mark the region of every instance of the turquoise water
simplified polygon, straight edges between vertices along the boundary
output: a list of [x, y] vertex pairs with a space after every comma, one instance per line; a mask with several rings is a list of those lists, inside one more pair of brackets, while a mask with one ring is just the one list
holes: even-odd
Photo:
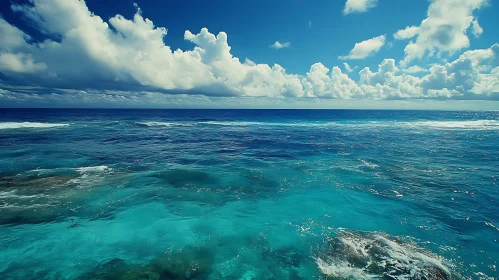
[[499, 188], [499, 114], [492, 112], [455, 112], [303, 110], [27, 110], [1, 109], [0, 115], [0, 279], [496, 279], [499, 254]]

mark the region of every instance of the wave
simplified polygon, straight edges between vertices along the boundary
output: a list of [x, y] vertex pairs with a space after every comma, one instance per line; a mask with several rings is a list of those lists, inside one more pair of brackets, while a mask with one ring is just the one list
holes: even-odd
[[298, 127], [320, 127], [331, 126], [336, 124], [335, 122], [317, 123], [312, 122], [306, 123], [308, 122], [294, 123], [272, 122], [260, 122], [238, 121], [208, 121], [206, 122], [201, 122], [198, 124], [206, 125], [229, 126], [275, 126]]
[[107, 166], [103, 165], [101, 166], [93, 166], [85, 167], [75, 168], [75, 170], [81, 173], [98, 173], [102, 172], [109, 171], [112, 169]]
[[332, 123], [328, 123], [327, 125], [334, 126], [338, 128], [363, 128], [367, 127], [382, 128], [390, 128], [429, 129], [452, 130], [450, 129], [459, 130], [499, 130], [499, 120], [477, 120], [455, 121], [396, 121], [388, 120], [386, 121], [352, 121]]
[[[227, 126], [238, 127], [263, 126], [301, 127], [336, 127], [341, 128], [354, 127], [364, 127], [368, 126], [375, 127], [404, 127], [415, 128], [438, 129], [464, 129], [487, 130], [499, 130], [499, 120], [468, 120], [464, 121], [372, 121], [318, 122], [268, 122], [260, 121], [256, 122], [252, 121], [213, 121], [191, 122], [158, 122], [154, 121], [146, 122], [136, 122], [137, 125], [149, 127], [190, 127], [200, 125]], [[0, 129], [44, 128], [52, 128], [69, 126], [71, 124], [59, 123], [21, 122], [0, 122]]]
[[137, 122], [136, 124], [145, 126], [150, 127], [164, 127], [183, 126], [192, 126], [194, 125], [190, 123], [180, 122], [174, 123], [176, 122]]
[[486, 225], [491, 227], [499, 231], [499, 227], [496, 226], [490, 222], [485, 222]]
[[11, 190], [13, 191], [6, 191], [0, 192], [0, 199], [14, 198], [17, 199], [28, 199], [41, 198], [45, 198], [49, 196], [47, 196], [42, 194], [34, 195], [23, 195], [17, 194], [17, 191], [15, 190]]
[[261, 125], [275, 125], [275, 123], [265, 122], [257, 122], [237, 121], [207, 121], [205, 122], [200, 122], [199, 124], [205, 125], [209, 125], [228, 126], [242, 126]]
[[0, 123], [0, 129], [11, 129], [32, 128], [49, 128], [60, 127], [69, 126], [69, 124], [53, 123], [49, 123], [29, 122], [4, 122]]
[[82, 188], [91, 187], [103, 181], [106, 177], [108, 175], [113, 172], [113, 169], [107, 166], [104, 165], [100, 166], [94, 166], [75, 168], [73, 169], [82, 174], [78, 177], [68, 181], [69, 184], [77, 184], [78, 188]]
[[307, 126], [305, 127], [314, 126], [327, 126], [333, 123], [305, 123], [307, 122], [299, 123], [264, 122], [238, 121], [202, 121], [198, 122], [138, 122], [135, 124], [148, 127], [182, 127], [205, 126], [210, 126], [208, 125], [217, 126], [230, 126], [234, 127], [253, 126]]
[[424, 127], [428, 128], [445, 129], [478, 129], [482, 130], [491, 129], [496, 130], [494, 129], [499, 129], [499, 120], [471, 120], [467, 121], [424, 121], [410, 122], [406, 122], [400, 123], [409, 126]]
[[372, 169], [375, 169], [379, 167], [377, 164], [367, 161], [368, 160], [359, 159], [364, 165]]
[[29, 173], [37, 173], [46, 175], [48, 174], [59, 173], [63, 172], [64, 173], [70, 172], [72, 173], [75, 171], [81, 173], [99, 173], [107, 171], [111, 171], [113, 170], [109, 167], [105, 165], [100, 165], [102, 166], [90, 166], [73, 168], [69, 167], [63, 167], [48, 169], [43, 169], [37, 168], [32, 170], [26, 171]]
[[411, 127], [421, 127], [447, 129], [499, 129], [499, 120], [468, 120], [466, 121], [387, 121], [357, 121], [335, 122], [304, 122], [294, 123], [272, 122], [260, 122], [238, 121], [214, 121], [200, 122], [199, 124], [207, 125], [230, 126], [278, 126], [301, 127], [357, 127], [355, 126], [363, 127], [368, 126], [391, 127], [398, 127], [402, 126]]
[[333, 128], [342, 128], [385, 127], [389, 128], [396, 127], [417, 128], [436, 129], [465, 129], [494, 130], [499, 129], [499, 120], [477, 120], [455, 121], [390, 121], [349, 121], [313, 122], [276, 122], [254, 121], [204, 121], [195, 123], [177, 122], [141, 122], [136, 124], [138, 124], [150, 127], [165, 126], [163, 127], [186, 126], [193, 126], [197, 125], [208, 126], [210, 125], [215, 126], [241, 127], [262, 126], [300, 127], [312, 127], [325, 128], [329, 127]]
[[401, 242], [383, 234], [365, 234], [343, 231], [336, 236], [328, 241], [329, 246], [324, 254], [316, 259], [316, 263], [321, 272], [329, 277], [335, 277], [343, 279], [376, 279], [380, 278], [399, 279], [451, 279], [451, 273], [441, 257], [410, 244]]

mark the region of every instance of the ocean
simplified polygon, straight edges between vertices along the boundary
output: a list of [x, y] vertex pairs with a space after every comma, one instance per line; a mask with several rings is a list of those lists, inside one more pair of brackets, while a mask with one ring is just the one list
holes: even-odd
[[337, 110], [147, 110], [95, 109], [0, 109], [0, 279], [471, 279], [498, 279], [499, 241], [499, 112], [481, 112]]

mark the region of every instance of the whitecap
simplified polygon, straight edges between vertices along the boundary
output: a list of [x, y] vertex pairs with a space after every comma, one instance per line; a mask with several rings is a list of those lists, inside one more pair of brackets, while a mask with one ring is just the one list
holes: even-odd
[[89, 166], [87, 167], [73, 168], [82, 175], [78, 177], [70, 180], [69, 179], [68, 184], [76, 184], [80, 188], [84, 188], [93, 186], [98, 183], [102, 181], [109, 173], [113, 171], [113, 169], [107, 166], [103, 165], [101, 166]]
[[321, 272], [329, 277], [336, 277], [344, 279], [368, 279], [386, 277], [390, 277], [390, 279], [450, 279], [450, 272], [446, 265], [441, 257], [410, 244], [393, 240], [386, 235], [377, 233], [373, 234], [365, 234], [343, 231], [332, 238], [328, 240], [328, 247], [325, 253], [316, 258], [316, 262]]
[[392, 193], [393, 191], [396, 195], [396, 197], [403, 197], [403, 194], [402, 194], [396, 190], [392, 190]]
[[11, 129], [32, 128], [51, 128], [69, 126], [69, 124], [55, 123], [49, 123], [29, 122], [1, 122], [0, 125], [0, 129]]
[[109, 171], [112, 169], [107, 166], [103, 165], [101, 166], [93, 166], [85, 167], [75, 168], [75, 170], [81, 173], [97, 173], [102, 172]]
[[324, 274], [330, 277], [335, 277], [343, 279], [372, 279], [376, 276], [365, 273], [363, 269], [355, 267], [350, 266], [347, 262], [327, 262], [319, 258], [316, 261], [316, 262], [320, 271]]
[[186, 126], [188, 127], [193, 126], [192, 124], [188, 123], [162, 122], [137, 122], [137, 124], [142, 125], [149, 127], [165, 127], [182, 126]]
[[314, 125], [333, 126], [340, 128], [354, 128], [359, 129], [367, 127], [380, 128], [393, 128], [397, 127], [400, 128], [423, 129], [431, 129], [448, 130], [452, 129], [457, 130], [465, 130], [469, 129], [482, 130], [499, 130], [499, 120], [470, 120], [448, 121], [417, 120], [411, 121], [395, 121], [389, 120], [387, 121], [352, 121], [336, 123], [332, 122], [328, 123], [316, 124]]
[[173, 124], [175, 123], [167, 122], [137, 122], [137, 124], [148, 126], [148, 127], [163, 126], [167, 127], [175, 125]]
[[467, 129], [490, 130], [494, 130], [499, 129], [499, 120], [468, 120], [466, 121], [426, 121], [404, 122], [399, 123], [402, 125], [418, 127], [430, 128], [437, 129]]
[[374, 169], [379, 167], [378, 165], [370, 162], [366, 160], [360, 159], [359, 159], [364, 165], [372, 169]]
[[15, 210], [21, 210], [34, 209], [43, 208], [52, 207], [55, 205], [49, 204], [34, 204], [24, 205], [6, 204], [2, 204], [1, 206], [0, 204], [0, 209]]
[[497, 227], [493, 224], [490, 222], [485, 222], [486, 225], [491, 227], [499, 231], [499, 227]]
[[240, 121], [206, 121], [204, 122], [199, 122], [199, 124], [206, 125], [229, 126], [241, 126], [245, 127], [250, 126], [272, 126], [293, 127], [326, 127], [335, 125], [338, 123], [330, 122], [288, 122], [285, 123], [281, 122], [262, 122]]
[[200, 122], [200, 124], [210, 125], [227, 126], [242, 126], [261, 125], [275, 125], [275, 123], [260, 122], [256, 122], [238, 121], [208, 121], [204, 122]]
[[14, 198], [17, 199], [27, 199], [40, 198], [44, 198], [48, 196], [42, 194], [34, 195], [25, 195], [17, 194], [17, 191], [15, 190], [11, 190], [13, 191], [6, 191], [0, 192], [0, 199]]

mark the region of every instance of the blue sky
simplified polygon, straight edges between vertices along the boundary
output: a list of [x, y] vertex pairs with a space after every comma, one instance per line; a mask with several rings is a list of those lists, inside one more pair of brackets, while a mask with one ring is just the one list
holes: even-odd
[[102, 0], [13, 0], [0, 3], [0, 107], [224, 107], [310, 108], [499, 109], [499, 28], [499, 5], [491, 0], [419, 0], [411, 1], [389, 0], [244, 1]]

